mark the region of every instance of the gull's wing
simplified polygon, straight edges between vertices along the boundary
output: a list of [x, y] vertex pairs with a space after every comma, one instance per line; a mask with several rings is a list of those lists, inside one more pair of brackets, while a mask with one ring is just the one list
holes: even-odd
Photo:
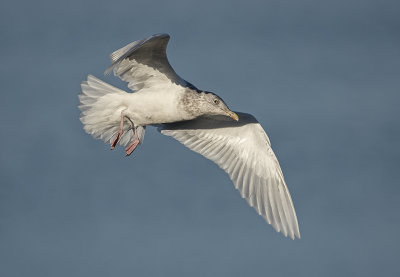
[[175, 72], [169, 63], [167, 58], [166, 51], [167, 45], [170, 38], [169, 34], [157, 34], [150, 37], [133, 42], [114, 52], [110, 56], [112, 64], [106, 72], [113, 70], [115, 75], [119, 77], [124, 81], [128, 82], [128, 87], [133, 90], [138, 90], [144, 88], [161, 88], [173, 85], [174, 84], [195, 89], [193, 85], [179, 77]]
[[239, 122], [234, 121], [227, 117], [202, 117], [194, 120], [160, 125], [159, 130], [162, 134], [173, 137], [190, 149], [210, 159], [228, 173], [235, 186], [251, 206], [273, 226], [275, 230], [287, 236], [300, 238], [300, 234], [295, 210], [278, 161], [271, 148], [269, 139], [262, 127], [252, 115], [238, 112]]

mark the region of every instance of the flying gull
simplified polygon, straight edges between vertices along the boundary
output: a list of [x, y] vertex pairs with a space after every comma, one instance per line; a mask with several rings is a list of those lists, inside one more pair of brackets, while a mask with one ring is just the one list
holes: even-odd
[[80, 119], [86, 132], [110, 144], [113, 150], [117, 144], [126, 146], [125, 153], [128, 157], [144, 139], [146, 125], [156, 126], [161, 133], [174, 138], [190, 149], [213, 161], [228, 174], [243, 198], [278, 232], [293, 239], [300, 236], [296, 213], [278, 161], [272, 149], [268, 136], [255, 118], [249, 114], [231, 111], [223, 100], [214, 93], [200, 90], [177, 75], [169, 63], [166, 54], [167, 45], [170, 38], [169, 34], [159, 34], [133, 42], [111, 54], [112, 65], [105, 72], [113, 71], [115, 75], [128, 83], [129, 93], [104, 82], [91, 75], [81, 84], [82, 92], [79, 96], [81, 114]]

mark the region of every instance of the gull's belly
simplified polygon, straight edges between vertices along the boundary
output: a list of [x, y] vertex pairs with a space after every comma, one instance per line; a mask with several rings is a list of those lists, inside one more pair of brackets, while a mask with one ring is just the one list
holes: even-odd
[[144, 126], [154, 124], [167, 123], [181, 121], [185, 119], [181, 112], [178, 109], [179, 94], [166, 91], [154, 92], [140, 92], [133, 93], [129, 95], [129, 105], [126, 114], [134, 123], [136, 125]]

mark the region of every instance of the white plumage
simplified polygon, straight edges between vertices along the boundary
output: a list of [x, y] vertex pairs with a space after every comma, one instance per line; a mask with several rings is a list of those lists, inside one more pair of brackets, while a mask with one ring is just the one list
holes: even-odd
[[131, 142], [126, 149], [127, 156], [136, 148], [137, 144], [143, 141], [146, 125], [155, 125], [162, 134], [173, 137], [190, 149], [213, 161], [228, 174], [243, 198], [277, 231], [293, 239], [300, 236], [296, 213], [278, 161], [271, 147], [269, 139], [262, 127], [253, 116], [243, 113], [233, 113], [219, 97], [212, 93], [202, 92], [176, 74], [168, 62], [165, 50], [170, 36], [163, 34], [136, 41], [116, 51], [111, 54], [112, 65], [107, 71], [113, 70], [115, 75], [128, 82], [128, 86], [135, 93], [128, 93], [112, 86], [90, 75], [86, 81], [82, 83], [82, 92], [79, 96], [82, 122], [86, 132], [111, 144], [113, 149], [116, 143], [126, 145]]
[[[84, 126], [84, 130], [95, 138], [101, 139], [106, 143], [110, 143], [118, 130], [120, 114], [124, 107], [120, 105], [124, 98], [127, 97], [127, 93], [98, 79], [90, 74], [86, 81], [82, 82], [81, 86], [82, 92], [79, 96], [81, 113], [80, 119]], [[124, 133], [118, 144], [125, 146], [133, 138], [133, 133], [130, 129], [129, 125], [124, 125]]]
[[273, 226], [275, 230], [293, 239], [300, 236], [295, 210], [281, 170], [277, 159], [271, 147], [269, 139], [261, 126], [253, 116], [243, 113], [238, 113], [240, 120], [237, 124], [227, 118], [203, 117], [190, 121], [163, 125], [160, 129], [161, 133], [173, 137], [190, 149], [213, 161], [227, 173], [242, 196], [267, 222]]

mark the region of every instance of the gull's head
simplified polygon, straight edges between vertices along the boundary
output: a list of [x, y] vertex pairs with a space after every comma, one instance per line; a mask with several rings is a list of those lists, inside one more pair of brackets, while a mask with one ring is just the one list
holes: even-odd
[[238, 115], [229, 109], [225, 103], [220, 97], [215, 94], [211, 92], [201, 92], [200, 95], [200, 100], [199, 102], [200, 108], [203, 114], [214, 115], [222, 115], [230, 117], [236, 121], [240, 120], [239, 119]]

